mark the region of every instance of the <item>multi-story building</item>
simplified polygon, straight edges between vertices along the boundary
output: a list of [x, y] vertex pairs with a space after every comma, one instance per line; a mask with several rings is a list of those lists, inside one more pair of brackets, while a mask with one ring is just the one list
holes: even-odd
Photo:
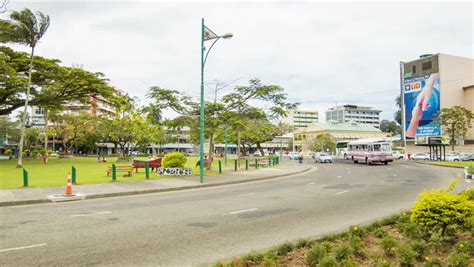
[[353, 122], [360, 124], [368, 124], [376, 128], [380, 128], [380, 116], [381, 110], [377, 110], [372, 107], [355, 105], [342, 105], [333, 107], [326, 111], [326, 122], [348, 123]]
[[[469, 110], [474, 112], [474, 59], [470, 58], [449, 55], [440, 53], [423, 55], [419, 58], [411, 61], [401, 63], [402, 96], [403, 96], [404, 111], [403, 118], [408, 150], [411, 151], [416, 151], [420, 150], [425, 152], [426, 148], [422, 146], [415, 147], [414, 144], [423, 145], [429, 144], [430, 139], [442, 137], [444, 143], [449, 142], [449, 137], [436, 120], [441, 109], [456, 106], [461, 106]], [[465, 137], [456, 141], [455, 145], [460, 145], [455, 150], [467, 151], [474, 152], [474, 126], [467, 133]], [[420, 104], [420, 93], [425, 97], [426, 107], [423, 109]]]
[[304, 110], [300, 109], [302, 110], [296, 110], [292, 112], [285, 118], [281, 121], [295, 127], [297, 129], [305, 128], [309, 125], [313, 123], [317, 123], [319, 120], [319, 112], [314, 110]]
[[[105, 98], [101, 96], [92, 96], [89, 98], [89, 102], [84, 103], [77, 100], [71, 101], [63, 105], [62, 113], [65, 114], [77, 115], [81, 112], [87, 112], [94, 116], [98, 116], [113, 117], [116, 113], [114, 105], [112, 101]], [[44, 115], [45, 111], [43, 107], [33, 106], [32, 111], [30, 117], [30, 125], [33, 127], [38, 127], [42, 128], [45, 124]], [[121, 92], [117, 90], [117, 95]]]

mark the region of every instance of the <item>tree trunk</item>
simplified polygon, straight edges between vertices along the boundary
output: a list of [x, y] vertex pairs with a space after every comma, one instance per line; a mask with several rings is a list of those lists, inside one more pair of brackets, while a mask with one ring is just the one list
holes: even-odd
[[29, 103], [30, 90], [32, 83], [31, 79], [32, 79], [33, 60], [34, 52], [35, 47], [33, 46], [32, 45], [31, 50], [28, 78], [28, 83], [27, 92], [25, 100], [24, 112], [22, 116], [21, 128], [21, 132], [19, 146], [19, 155], [17, 164], [17, 168], [22, 168], [22, 164], [23, 154], [22, 156], [24, 138], [26, 127], [27, 111], [28, 101]]
[[238, 129], [236, 130], [237, 146], [237, 160], [238, 166], [240, 169], [240, 147], [241, 143], [240, 136], [240, 130]]
[[[48, 111], [46, 108], [44, 111], [44, 119], [45, 123], [44, 130], [44, 147], [45, 153], [44, 157], [48, 158], [48, 152], [47, 154], [48, 148], [48, 137], [47, 133], [48, 119]], [[47, 161], [44, 161], [44, 163], [47, 163]]]
[[212, 167], [213, 155], [213, 138], [214, 134], [212, 133], [210, 134], [209, 143], [209, 157], [208, 155], [209, 163], [207, 169], [210, 171], [212, 169], [211, 165]]
[[265, 156], [263, 149], [261, 146], [262, 145], [258, 142], [255, 144], [257, 145], [257, 149], [260, 151], [261, 155], [261, 156]]

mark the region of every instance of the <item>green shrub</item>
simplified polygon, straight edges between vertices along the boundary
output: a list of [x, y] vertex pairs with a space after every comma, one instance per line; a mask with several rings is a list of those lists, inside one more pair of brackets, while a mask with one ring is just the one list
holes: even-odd
[[409, 221], [406, 222], [398, 224], [397, 225], [401, 233], [406, 237], [410, 239], [419, 239], [422, 237], [422, 233], [420, 228], [416, 223]]
[[48, 155], [50, 155], [55, 151], [52, 150], [47, 150]]
[[259, 253], [252, 253], [245, 255], [241, 257], [240, 262], [240, 264], [246, 266], [250, 264], [256, 264], [260, 263], [263, 259], [263, 255]]
[[398, 243], [398, 242], [394, 237], [390, 236], [385, 236], [385, 237], [381, 239], [380, 244], [381, 247], [387, 255], [393, 255], [394, 249], [397, 247]]
[[315, 244], [317, 245], [312, 246], [310, 250], [307, 253], [306, 257], [306, 261], [309, 266], [317, 266], [321, 259], [325, 257], [327, 253], [326, 254], [326, 249], [321, 245], [319, 244]]
[[335, 255], [336, 259], [340, 261], [343, 260], [348, 259], [349, 257], [352, 253], [352, 249], [350, 245], [346, 244], [343, 244], [335, 248]]
[[182, 153], [178, 152], [173, 152], [175, 153], [171, 153], [167, 154], [164, 156], [162, 164], [164, 168], [183, 168], [187, 160], [187, 159]]
[[387, 230], [383, 227], [379, 227], [374, 230], [374, 235], [379, 238], [382, 238], [388, 235], [388, 234]]
[[293, 245], [290, 243], [285, 243], [278, 246], [277, 250], [277, 254], [280, 256], [285, 256], [287, 253], [292, 251], [293, 249]]
[[429, 247], [426, 241], [422, 240], [417, 240], [410, 243], [410, 244], [412, 248], [416, 253], [416, 258], [420, 260], [422, 260], [426, 253], [429, 248]]
[[6, 156], [11, 157], [13, 153], [12, 149], [6, 149], [3, 154]]
[[362, 228], [358, 226], [351, 226], [349, 229], [350, 236], [354, 236], [363, 237], [364, 233], [364, 232]]
[[[441, 231], [441, 235], [444, 236], [446, 229], [451, 226], [469, 227], [472, 221], [472, 217], [474, 216], [474, 203], [467, 198], [465, 194], [451, 194], [446, 190], [440, 190], [436, 191], [426, 192], [420, 194], [419, 198], [411, 210], [411, 220], [419, 225], [422, 230], [426, 232], [437, 231]], [[452, 189], [453, 185], [449, 188]]]
[[41, 152], [37, 150], [33, 150], [31, 154], [32, 154], [33, 157], [38, 157], [38, 156], [40, 153]]
[[364, 253], [365, 245], [361, 238], [357, 236], [352, 236], [349, 240], [350, 247], [352, 248], [353, 252], [356, 256], [360, 257], [364, 256]]
[[401, 265], [411, 265], [415, 262], [416, 252], [414, 251], [410, 245], [403, 245], [399, 247], [398, 254], [398, 259]]
[[28, 149], [24, 149], [22, 153], [23, 156], [25, 157], [29, 155], [30, 151]]
[[386, 260], [382, 260], [382, 261], [376, 263], [375, 266], [376, 267], [391, 267], [393, 266], [390, 262]]
[[[474, 240], [469, 240], [464, 242], [463, 241], [460, 245], [459, 243], [459, 250], [467, 253], [471, 256], [474, 256]], [[461, 244], [463, 244], [463, 246], [461, 249]]]
[[321, 246], [323, 246], [324, 250], [325, 248], [326, 253], [330, 253], [332, 248], [332, 243], [326, 240], [326, 241], [321, 242]]
[[301, 248], [308, 247], [310, 245], [310, 241], [309, 241], [305, 239], [301, 239], [297, 241], [295, 245], [295, 248]]
[[326, 256], [321, 259], [319, 264], [318, 267], [335, 267], [337, 266], [337, 262], [336, 261], [333, 257], [329, 256]]
[[277, 266], [278, 264], [279, 257], [277, 253], [278, 252], [274, 250], [270, 250], [272, 251], [269, 251], [263, 255], [263, 260], [261, 264], [263, 266]]
[[423, 266], [426, 267], [441, 267], [445, 266], [443, 262], [439, 259], [435, 258], [436, 259], [429, 259], [425, 262]]
[[341, 266], [348, 267], [358, 267], [358, 264], [352, 260], [350, 259], [345, 259], [347, 260], [343, 260], [341, 263]]
[[444, 241], [443, 237], [441, 237], [439, 233], [435, 233], [431, 235], [428, 241], [429, 246], [435, 249], [435, 250], [437, 253], [439, 249], [443, 247], [444, 243]]
[[469, 265], [470, 263], [470, 257], [467, 253], [454, 251], [448, 257], [448, 262], [449, 266], [456, 267], [465, 267]]

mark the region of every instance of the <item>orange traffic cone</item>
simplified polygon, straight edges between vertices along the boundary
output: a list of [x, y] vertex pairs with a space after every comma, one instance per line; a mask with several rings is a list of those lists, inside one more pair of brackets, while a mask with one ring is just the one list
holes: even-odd
[[67, 180], [66, 195], [67, 196], [71, 196], [73, 195], [72, 190], [72, 184], [71, 175], [69, 172]]

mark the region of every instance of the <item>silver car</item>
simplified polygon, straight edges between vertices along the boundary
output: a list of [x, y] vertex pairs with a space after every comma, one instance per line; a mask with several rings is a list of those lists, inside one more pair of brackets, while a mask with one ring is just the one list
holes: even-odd
[[333, 160], [332, 156], [326, 153], [317, 153], [315, 156], [315, 162], [326, 163], [332, 163], [333, 161]]

